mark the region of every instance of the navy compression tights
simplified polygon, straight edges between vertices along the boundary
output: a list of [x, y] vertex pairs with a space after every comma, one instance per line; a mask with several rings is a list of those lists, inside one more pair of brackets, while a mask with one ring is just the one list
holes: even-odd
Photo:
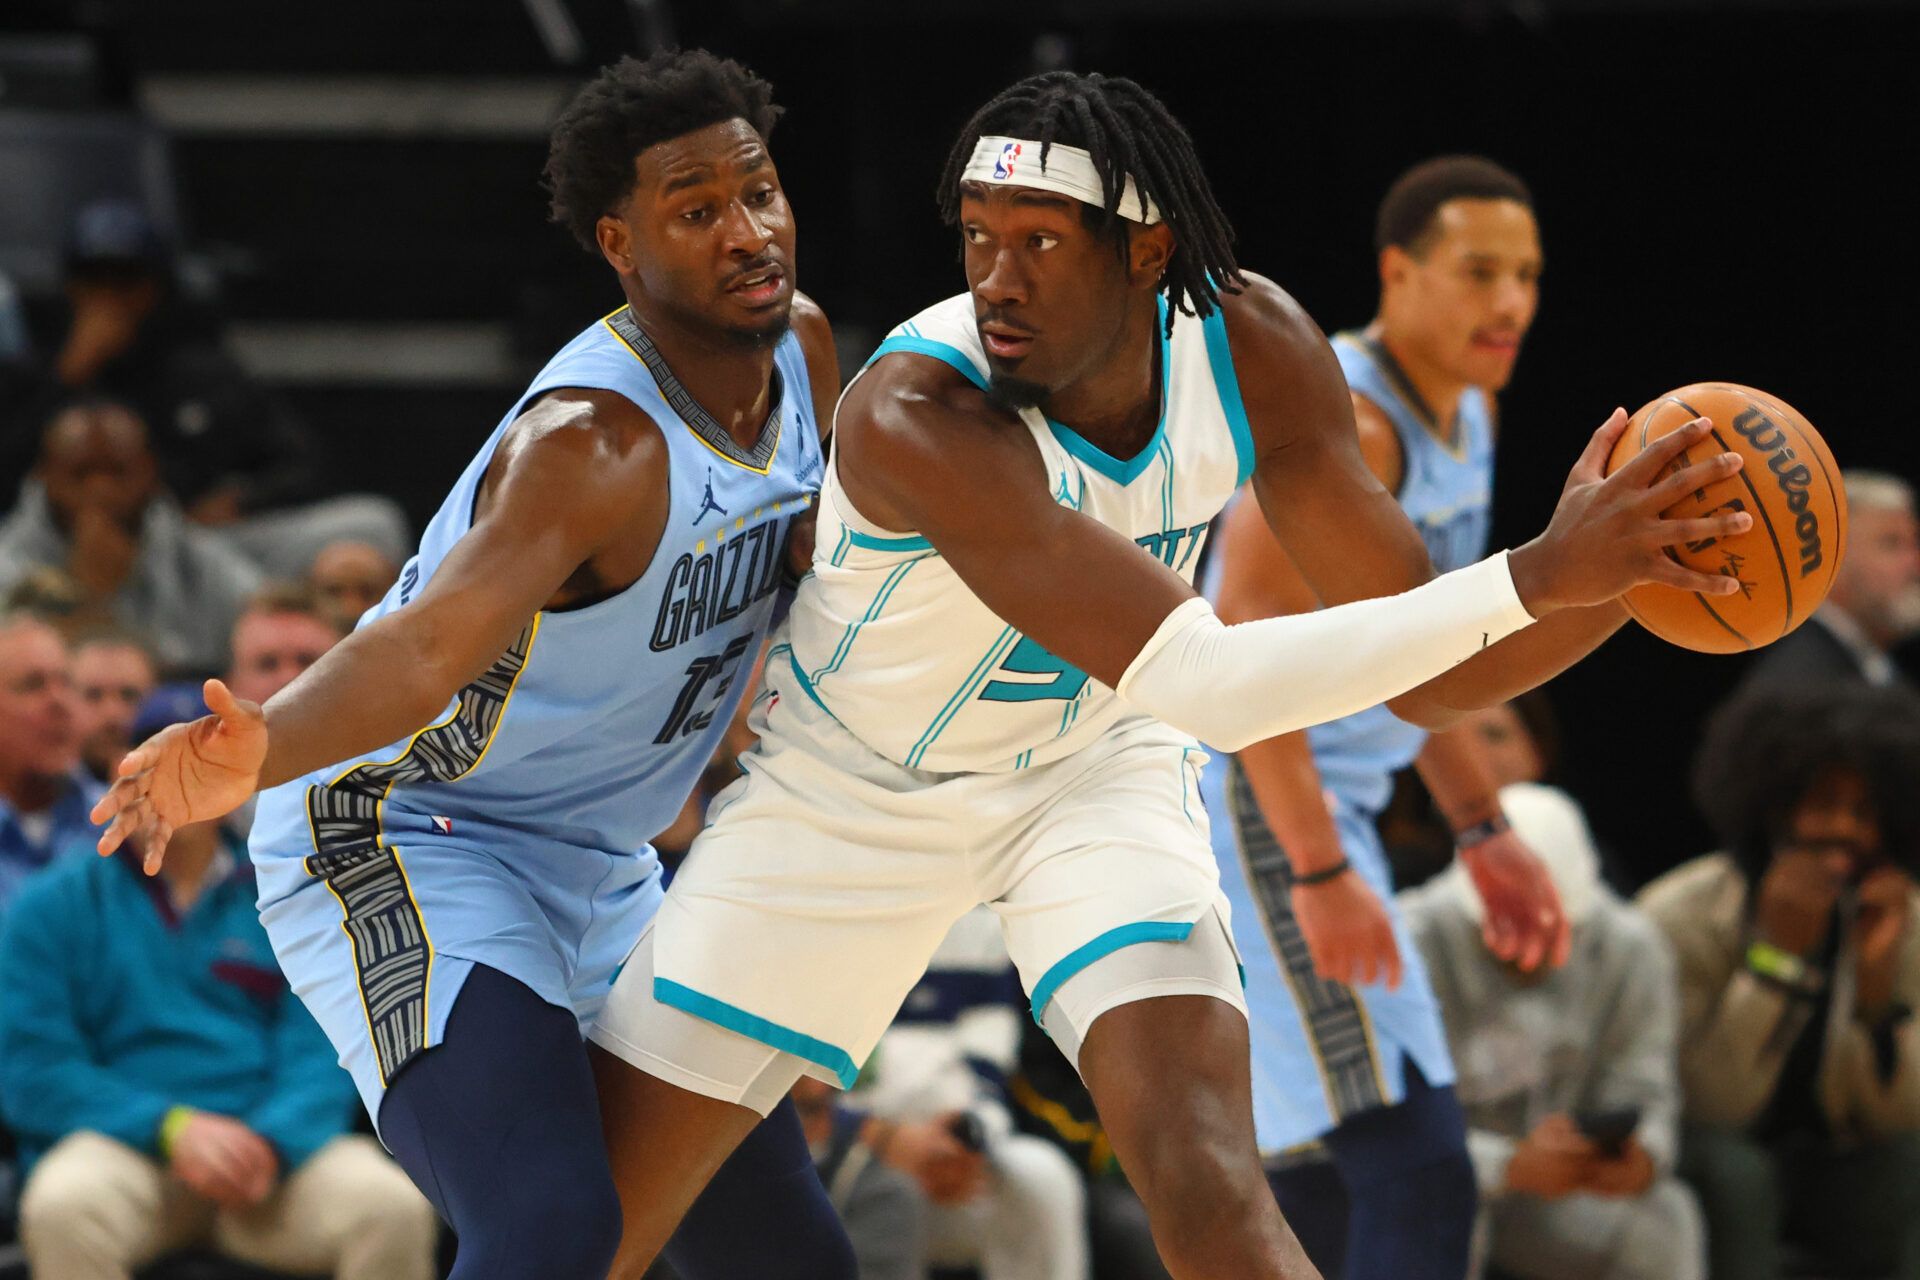
[[1330, 1280], [1459, 1280], [1467, 1274], [1477, 1200], [1475, 1180], [1465, 1143], [1464, 1117], [1451, 1087], [1431, 1087], [1409, 1059], [1405, 1101], [1351, 1117], [1321, 1139], [1334, 1157], [1331, 1163], [1292, 1168], [1269, 1176], [1279, 1205], [1316, 1267]]
[[[390, 1151], [455, 1232], [459, 1242], [452, 1280], [537, 1276], [547, 1280], [603, 1280], [619, 1243], [621, 1213], [605, 1150], [591, 1071], [574, 1015], [541, 1000], [530, 988], [497, 970], [475, 965], [455, 1001], [443, 1041], [399, 1072], [383, 1101], [379, 1129]], [[701, 1196], [666, 1250], [667, 1259], [684, 1280], [855, 1280], [851, 1248], [817, 1176], [791, 1104], [785, 1102], [745, 1140]]]

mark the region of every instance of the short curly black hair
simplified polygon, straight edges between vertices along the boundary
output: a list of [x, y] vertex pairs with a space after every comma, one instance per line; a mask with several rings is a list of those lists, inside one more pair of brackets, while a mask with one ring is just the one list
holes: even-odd
[[588, 252], [597, 252], [596, 224], [628, 195], [635, 182], [634, 158], [647, 147], [730, 119], [743, 119], [765, 140], [783, 110], [773, 102], [773, 86], [740, 64], [700, 49], [661, 51], [643, 60], [627, 57], [605, 68], [579, 91], [554, 125], [544, 174], [552, 220], [566, 227]]
[[1455, 199], [1482, 200], [1510, 200], [1532, 211], [1534, 201], [1526, 184], [1518, 176], [1490, 159], [1472, 155], [1447, 155], [1424, 161], [1401, 174], [1392, 184], [1377, 211], [1374, 241], [1376, 253], [1394, 245], [1418, 257], [1429, 248], [1439, 207]]
[[1866, 784], [1880, 831], [1883, 853], [1911, 874], [1920, 874], [1920, 696], [1902, 687], [1871, 687], [1862, 682], [1832, 682], [1804, 688], [1757, 687], [1740, 693], [1712, 715], [1696, 757], [1693, 781], [1696, 804], [1750, 880], [1757, 883], [1790, 825], [1793, 813], [1822, 775], [1836, 769], [1856, 773]]

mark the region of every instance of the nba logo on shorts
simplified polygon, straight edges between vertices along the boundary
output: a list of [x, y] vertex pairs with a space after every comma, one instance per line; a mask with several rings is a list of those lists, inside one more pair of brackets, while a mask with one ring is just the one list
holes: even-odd
[[993, 175], [996, 180], [1007, 180], [1013, 175], [1015, 159], [1021, 154], [1021, 145], [1016, 142], [1008, 142], [1003, 147], [1001, 153], [994, 166]]

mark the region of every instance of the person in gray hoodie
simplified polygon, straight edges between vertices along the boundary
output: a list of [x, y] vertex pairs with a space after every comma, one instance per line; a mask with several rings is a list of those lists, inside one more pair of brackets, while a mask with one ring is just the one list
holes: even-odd
[[38, 462], [16, 508], [0, 525], [0, 595], [41, 567], [61, 570], [100, 612], [150, 641], [166, 671], [179, 674], [211, 674], [226, 668], [229, 633], [244, 604], [262, 583], [258, 569], [214, 535], [191, 524], [161, 487], [145, 424], [131, 408], [112, 400], [76, 400], [54, 414], [44, 430]]
[[1430, 972], [1459, 1076], [1456, 1090], [1466, 1114], [1469, 1150], [1481, 1196], [1476, 1257], [1522, 1280], [1699, 1280], [1705, 1274], [1703, 1230], [1694, 1196], [1674, 1175], [1680, 1095], [1676, 1057], [1678, 1006], [1673, 954], [1657, 926], [1603, 884], [1591, 835], [1576, 802], [1557, 789], [1522, 782], [1501, 789], [1500, 800], [1514, 830], [1547, 866], [1573, 931], [1567, 962], [1528, 973], [1491, 955], [1482, 940], [1483, 909], [1471, 879], [1456, 867], [1400, 898], [1407, 920]]

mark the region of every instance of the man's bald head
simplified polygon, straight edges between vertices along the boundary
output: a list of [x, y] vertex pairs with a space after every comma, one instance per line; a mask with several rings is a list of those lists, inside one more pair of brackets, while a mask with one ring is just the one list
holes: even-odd
[[127, 405], [107, 400], [89, 400], [74, 403], [57, 412], [44, 430], [38, 470], [56, 517], [64, 527], [70, 527], [75, 515], [82, 507], [97, 507], [125, 527], [135, 529], [157, 485], [157, 469], [144, 420]]

